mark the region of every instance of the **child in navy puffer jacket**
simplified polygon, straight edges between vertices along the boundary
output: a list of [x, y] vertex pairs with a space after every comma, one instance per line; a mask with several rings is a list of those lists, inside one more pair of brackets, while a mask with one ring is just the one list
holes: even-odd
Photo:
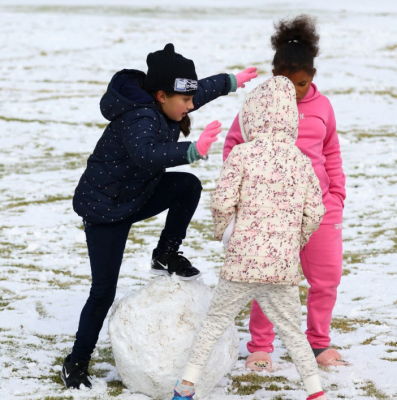
[[166, 172], [167, 168], [187, 164], [206, 157], [211, 146], [221, 131], [219, 122], [215, 121], [206, 127], [197, 142], [178, 142], [181, 130], [186, 137], [190, 131], [190, 121], [188, 113], [219, 97], [244, 86], [244, 83], [257, 76], [255, 68], [250, 68], [236, 75], [220, 74], [198, 81], [193, 62], [176, 53], [172, 44], [167, 44], [164, 49], [147, 55], [148, 74], [135, 70], [122, 70], [114, 75], [100, 104], [101, 112], [110, 122], [89, 158], [84, 172], [76, 189], [73, 201], [74, 210], [83, 218], [92, 273], [92, 285], [89, 297], [82, 311], [73, 351], [65, 360], [62, 371], [62, 379], [67, 387], [79, 388], [80, 384], [91, 387], [87, 372], [89, 361], [108, 311], [115, 297], [117, 282], [127, 237], [132, 224], [154, 216], [168, 209], [167, 219], [156, 249], [152, 252], [151, 272], [157, 275], [170, 275], [175, 272], [182, 280], [196, 279], [201, 273], [178, 251], [199, 201], [202, 188], [199, 179], [192, 174], [179, 172]]

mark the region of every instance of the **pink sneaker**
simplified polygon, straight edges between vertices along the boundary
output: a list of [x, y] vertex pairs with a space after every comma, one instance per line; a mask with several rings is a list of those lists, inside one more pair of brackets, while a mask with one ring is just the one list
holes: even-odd
[[261, 351], [259, 351], [251, 354], [247, 359], [245, 364], [246, 368], [248, 368], [253, 371], [261, 371], [265, 370], [269, 372], [272, 372], [272, 362], [269, 353]]
[[326, 350], [317, 356], [316, 359], [317, 363], [321, 366], [348, 366], [351, 365], [347, 362], [343, 360], [341, 354], [335, 349], [331, 348]]
[[325, 393], [326, 392], [321, 392], [314, 394], [308, 397], [307, 400], [328, 400], [328, 398]]

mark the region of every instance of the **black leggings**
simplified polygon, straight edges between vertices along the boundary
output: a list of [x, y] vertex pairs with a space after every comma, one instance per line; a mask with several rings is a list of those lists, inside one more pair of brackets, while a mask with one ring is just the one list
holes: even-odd
[[186, 235], [186, 231], [196, 209], [200, 198], [202, 188], [201, 183], [197, 177], [189, 173], [173, 172], [167, 172], [163, 176], [153, 195], [139, 212], [123, 221], [111, 224], [94, 224], [84, 221], [86, 237], [90, 261], [92, 277], [92, 283], [89, 297], [81, 313], [79, 325], [72, 353], [73, 360], [89, 360], [96, 345], [101, 328], [115, 297], [118, 278], [128, 234], [132, 224], [152, 217], [169, 208], [165, 226], [159, 241], [159, 247], [162, 241], [172, 240], [181, 244]]

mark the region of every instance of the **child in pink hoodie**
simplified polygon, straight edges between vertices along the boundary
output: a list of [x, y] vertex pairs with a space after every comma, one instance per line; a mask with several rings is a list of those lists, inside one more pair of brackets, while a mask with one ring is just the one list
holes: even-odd
[[[304, 275], [310, 285], [307, 302], [307, 337], [319, 365], [348, 365], [336, 349], [330, 348], [329, 330], [342, 272], [342, 218], [345, 196], [345, 177], [343, 170], [334, 112], [329, 100], [319, 92], [316, 86], [312, 81], [316, 71], [312, 64], [319, 51], [318, 44], [319, 40], [314, 19], [304, 14], [292, 20], [282, 20], [275, 26], [276, 32], [271, 38], [272, 47], [276, 51], [273, 62], [273, 76], [281, 75], [290, 79], [295, 85], [299, 117], [298, 138], [296, 144], [300, 150], [310, 158], [315, 172], [320, 182], [324, 205], [327, 210], [319, 229], [312, 235], [309, 242], [300, 253], [300, 259]], [[273, 341], [275, 336], [273, 326], [261, 309], [257, 302], [253, 300], [250, 319], [250, 330], [252, 338], [247, 347], [252, 354], [247, 359], [246, 366], [253, 370], [271, 370], [271, 359], [269, 353], [274, 352]], [[226, 138], [223, 156], [225, 160], [234, 146], [244, 142], [239, 121], [239, 115], [237, 115]]]

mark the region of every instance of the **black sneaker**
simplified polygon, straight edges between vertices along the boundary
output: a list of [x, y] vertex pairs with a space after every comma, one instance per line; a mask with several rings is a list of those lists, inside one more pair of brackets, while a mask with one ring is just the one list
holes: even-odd
[[201, 276], [200, 271], [194, 267], [192, 265], [188, 259], [182, 256], [183, 252], [177, 251], [168, 251], [159, 256], [157, 254], [157, 249], [153, 250], [151, 265], [151, 273], [157, 275], [166, 275], [170, 276], [174, 273], [182, 280], [191, 280], [196, 279]]
[[71, 362], [71, 355], [68, 355], [64, 361], [61, 376], [66, 388], [70, 388], [79, 389], [82, 383], [85, 387], [92, 388], [92, 385], [88, 378], [89, 376], [88, 369], [89, 361]]

